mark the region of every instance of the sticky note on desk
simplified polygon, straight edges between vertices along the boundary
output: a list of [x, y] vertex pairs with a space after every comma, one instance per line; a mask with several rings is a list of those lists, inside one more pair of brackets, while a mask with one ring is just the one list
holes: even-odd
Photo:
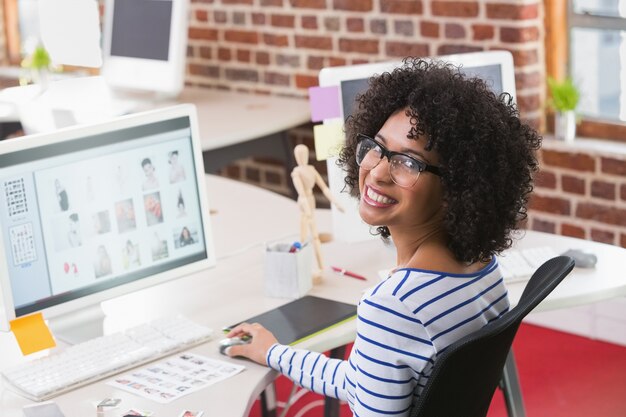
[[328, 159], [329, 157], [338, 155], [339, 151], [344, 144], [345, 138], [343, 127], [344, 126], [342, 122], [336, 122], [332, 123], [322, 124], [313, 126], [314, 134], [314, 139], [316, 158], [319, 162]]
[[313, 87], [309, 88], [309, 99], [311, 111], [311, 120], [314, 122], [322, 121], [326, 119], [336, 118], [341, 116], [339, 93], [339, 88], [336, 86], [330, 86], [326, 87]]
[[49, 329], [45, 322], [41, 313], [34, 314], [18, 318], [10, 322], [11, 330], [15, 336], [21, 351], [25, 355], [45, 349], [51, 348], [56, 346], [55, 342]]

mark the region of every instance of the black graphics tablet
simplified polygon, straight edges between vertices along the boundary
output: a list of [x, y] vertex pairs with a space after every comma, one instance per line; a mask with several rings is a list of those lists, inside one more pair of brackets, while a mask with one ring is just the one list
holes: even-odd
[[323, 331], [355, 318], [357, 306], [313, 296], [305, 296], [287, 304], [243, 321], [250, 323], [259, 323], [272, 332], [280, 344], [291, 345], [307, 339]]

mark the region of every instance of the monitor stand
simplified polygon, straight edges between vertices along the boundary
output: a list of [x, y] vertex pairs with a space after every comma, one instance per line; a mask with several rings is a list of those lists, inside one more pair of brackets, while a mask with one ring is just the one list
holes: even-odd
[[100, 303], [72, 312], [59, 316], [55, 317], [49, 320], [49, 327], [56, 338], [66, 343], [73, 345], [102, 336], [104, 333], [104, 324], [105, 314], [101, 307]]
[[177, 100], [178, 94], [170, 94], [162, 92], [141, 90], [135, 90], [128, 88], [120, 88], [109, 86], [112, 109], [116, 116], [132, 113], [149, 110], [156, 108], [181, 104]]

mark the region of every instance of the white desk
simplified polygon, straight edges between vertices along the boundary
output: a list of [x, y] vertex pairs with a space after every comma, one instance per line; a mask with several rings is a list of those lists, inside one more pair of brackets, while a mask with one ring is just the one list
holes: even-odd
[[[104, 327], [111, 331], [147, 320], [151, 317], [181, 312], [200, 323], [218, 330], [223, 326], [242, 320], [283, 304], [289, 300], [262, 297], [262, 242], [269, 238], [284, 236], [287, 241], [295, 240], [299, 227], [299, 210], [295, 202], [280, 195], [238, 182], [217, 177], [210, 177], [207, 185], [211, 207], [218, 212], [212, 218], [218, 263], [215, 268], [103, 303], [103, 308], [108, 317]], [[243, 373], [220, 383], [210, 390], [204, 390], [168, 405], [162, 406], [111, 388], [102, 383], [97, 383], [54, 398], [67, 417], [81, 417], [95, 415], [94, 403], [108, 396], [123, 398], [123, 408], [135, 407], [156, 411], [162, 416], [176, 416], [184, 408], [203, 409], [208, 415], [223, 416], [246, 416], [255, 399], [275, 377], [274, 372], [265, 367], [242, 360], [236, 360], [247, 368]], [[22, 417], [21, 407], [31, 402], [9, 391], [3, 384], [0, 388], [0, 416], [5, 417]], [[24, 360], [12, 335], [8, 333], [0, 333], [0, 369]], [[213, 341], [192, 350], [197, 353], [224, 360], [230, 360], [217, 352], [217, 342], [222, 336], [217, 332]], [[248, 248], [244, 253], [227, 258], [223, 256]], [[106, 415], [115, 416], [124, 410], [120, 409]]]
[[[186, 87], [176, 100], [151, 100], [146, 96], [127, 96], [121, 97], [120, 111], [139, 111], [183, 103], [191, 103], [197, 106], [202, 147], [204, 154], [206, 172], [214, 173], [237, 159], [253, 156], [269, 156], [280, 160], [293, 168], [293, 150], [286, 140], [286, 131], [310, 121], [309, 101], [304, 98], [274, 96], [195, 87]], [[105, 111], [111, 106], [116, 107], [110, 101], [115, 99], [102, 79], [98, 77], [86, 77], [59, 81], [51, 86], [52, 91], [46, 102], [48, 106], [58, 102], [60, 109], [88, 107], [95, 107], [89, 112], [81, 109], [83, 116], [92, 123], [98, 120], [96, 110], [101, 109], [102, 114], [116, 113], [115, 109]], [[22, 87], [13, 87], [0, 91], [0, 122], [15, 122], [20, 120], [17, 108], [21, 106], [31, 111], [45, 110], [36, 106], [23, 106], [28, 102], [37, 98], [41, 90], [36, 84]], [[93, 96], [102, 97], [96, 100]], [[53, 116], [47, 115], [51, 121]]]
[[287, 175], [294, 166], [293, 147], [288, 143], [287, 131], [310, 121], [310, 111], [308, 99], [254, 94], [195, 87], [186, 87], [176, 101], [150, 103], [151, 108], [178, 103], [192, 103], [197, 107], [201, 140], [204, 153], [205, 172], [214, 173], [237, 159], [253, 156], [271, 157], [281, 161], [286, 165]]
[[[299, 212], [295, 202], [279, 195], [244, 184], [217, 177], [209, 177], [208, 185], [210, 204], [218, 212], [212, 217], [218, 260], [217, 266], [210, 270], [105, 302], [103, 307], [108, 316], [106, 328], [112, 331], [144, 321], [153, 317], [181, 312], [192, 319], [215, 329], [247, 318], [290, 301], [264, 297], [262, 290], [262, 241], [282, 236], [287, 242], [294, 239], [285, 235], [298, 230]], [[115, 397], [123, 400], [121, 409], [111, 411], [106, 415], [112, 417], [132, 407], [155, 411], [158, 416], [175, 416], [184, 408], [205, 410], [207, 415], [245, 417], [256, 398], [275, 377], [275, 373], [267, 368], [244, 360], [229, 359], [216, 353], [219, 335], [212, 341], [191, 350], [197, 353], [246, 365], [246, 370], [238, 375], [167, 405], [160, 405], [132, 394], [113, 389], [101, 381], [54, 398], [67, 417], [94, 416], [94, 404], [106, 397]], [[601, 244], [529, 231], [519, 246], [554, 244], [557, 250], [574, 246], [595, 252], [599, 258], [597, 270], [575, 270], [546, 300], [539, 308], [556, 308], [626, 294], [626, 276], [615, 274], [626, 255], [626, 250]], [[323, 284], [315, 287], [312, 294], [356, 304], [364, 289], [378, 282], [377, 270], [393, 266], [395, 258], [394, 250], [386, 249], [378, 240], [347, 244], [335, 242], [323, 245], [326, 265], [338, 265], [370, 277], [366, 282], [326, 272]], [[350, 322], [308, 340], [301, 347], [326, 350], [354, 340], [355, 322]], [[0, 390], [0, 414], [4, 417], [22, 417], [21, 406], [31, 403], [2, 386]], [[0, 369], [24, 360], [11, 334], [0, 333]], [[329, 212], [321, 209], [318, 213], [321, 231], [329, 230]], [[516, 284], [510, 287], [512, 302], [516, 301], [524, 284]], [[245, 248], [249, 248], [237, 255], [224, 257]]]
[[[624, 263], [626, 259], [626, 249], [611, 245], [546, 233], [527, 231], [522, 239], [517, 242], [516, 247], [523, 248], [550, 246], [558, 253], [562, 253], [569, 249], [578, 249], [595, 254], [598, 259], [596, 267], [592, 269], [575, 268], [573, 272], [533, 311], [535, 312], [565, 308], [599, 301], [626, 295], [626, 274], [624, 270]], [[508, 285], [510, 301], [516, 303], [524, 288], [524, 282]]]
[[176, 101], [180, 103], [192, 103], [196, 105], [199, 117], [199, 123], [203, 150], [212, 150], [226, 147], [249, 141], [253, 138], [269, 136], [298, 126], [310, 121], [309, 101], [303, 98], [284, 97], [268, 95], [253, 94], [195, 87], [189, 87], [184, 89]]

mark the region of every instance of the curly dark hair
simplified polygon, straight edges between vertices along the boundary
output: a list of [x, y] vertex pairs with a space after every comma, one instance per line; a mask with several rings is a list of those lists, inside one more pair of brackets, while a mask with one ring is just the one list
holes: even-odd
[[[345, 186], [352, 196], [359, 197], [359, 169], [355, 160], [357, 134], [361, 133], [373, 137], [393, 113], [403, 109], [411, 120], [411, 128], [406, 137], [411, 139], [426, 138], [426, 150], [434, 149], [439, 154], [445, 214], [443, 221], [449, 248], [459, 261], [466, 262], [486, 261], [493, 255], [511, 246], [511, 233], [527, 215], [526, 205], [533, 187], [532, 178], [538, 167], [535, 151], [541, 146], [541, 138], [534, 129], [520, 121], [519, 115], [510, 95], [504, 93], [497, 97], [482, 79], [466, 77], [455, 65], [435, 60], [427, 61], [416, 58], [406, 58], [398, 69], [370, 78], [368, 90], [357, 97], [357, 106], [354, 114], [346, 120], [346, 143], [337, 162], [346, 173]], [[383, 225], [377, 228], [383, 238], [389, 238], [389, 229]]]

